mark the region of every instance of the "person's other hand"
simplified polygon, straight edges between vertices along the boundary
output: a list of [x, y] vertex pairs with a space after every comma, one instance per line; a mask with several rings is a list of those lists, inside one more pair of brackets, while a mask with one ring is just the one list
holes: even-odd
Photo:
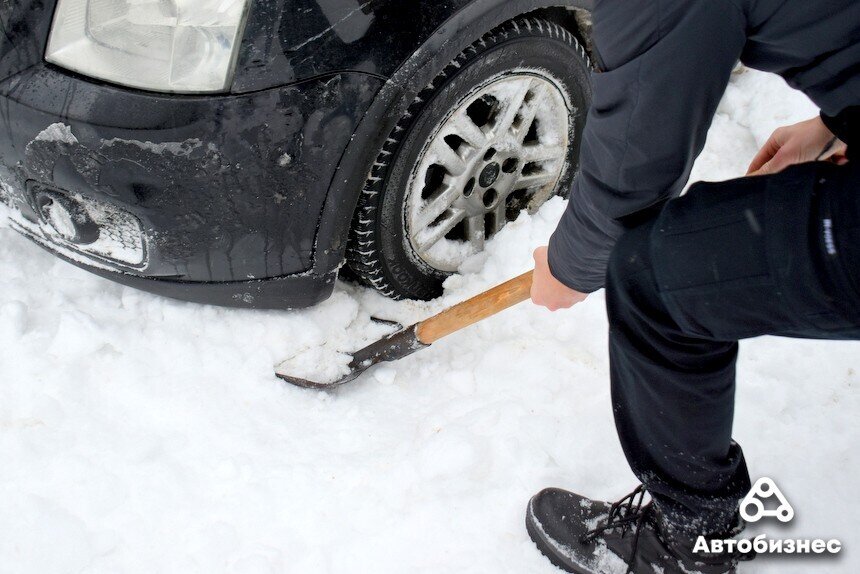
[[531, 291], [531, 299], [537, 305], [545, 307], [551, 311], [568, 308], [584, 300], [588, 295], [574, 290], [559, 282], [552, 274], [548, 265], [547, 252], [547, 246], [536, 248], [534, 254], [535, 266]]
[[824, 160], [841, 164], [846, 162], [847, 146], [838, 139], [834, 141], [834, 135], [818, 116], [809, 120], [777, 129], [754, 158], [748, 169], [747, 176], [753, 176], [775, 174], [792, 165], [820, 160]]

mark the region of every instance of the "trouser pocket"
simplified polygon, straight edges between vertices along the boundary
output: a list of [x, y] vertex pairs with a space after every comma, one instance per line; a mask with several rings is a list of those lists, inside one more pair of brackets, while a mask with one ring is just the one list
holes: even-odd
[[818, 182], [817, 204], [814, 208], [812, 231], [813, 237], [818, 239], [821, 254], [820, 275], [826, 282], [826, 288], [837, 310], [835, 314], [843, 319], [840, 323], [860, 324], [860, 166], [836, 166], [827, 164], [821, 167]]
[[696, 184], [686, 196], [669, 202], [661, 213], [652, 231], [651, 244], [655, 276], [662, 299], [673, 318], [687, 334], [730, 341], [766, 334], [794, 334], [845, 328], [845, 318], [834, 311], [816, 267], [815, 259], [819, 256], [812, 245], [809, 234], [816, 166], [807, 164], [770, 177], [747, 178], [719, 183]]

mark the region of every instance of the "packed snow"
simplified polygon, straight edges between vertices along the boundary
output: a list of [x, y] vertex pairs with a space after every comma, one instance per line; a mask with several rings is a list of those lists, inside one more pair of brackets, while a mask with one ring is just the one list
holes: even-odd
[[[526, 303], [395, 363], [378, 366], [335, 393], [301, 390], [274, 378], [273, 367], [286, 358], [317, 347], [353, 350], [388, 331], [369, 320], [372, 315], [408, 324], [530, 268], [532, 249], [546, 242], [566, 204], [555, 198], [534, 216], [522, 215], [446, 283], [445, 296], [431, 303], [390, 301], [367, 289], [340, 284], [331, 299], [312, 309], [294, 312], [240, 311], [171, 301], [111, 283], [56, 259], [0, 222], [0, 573], [368, 573], [547, 574], [558, 571], [532, 546], [523, 524], [528, 497], [545, 486], [559, 486], [604, 499], [619, 499], [636, 485], [615, 437], [609, 395], [604, 296], [599, 292], [574, 309], [554, 314]], [[857, 432], [860, 409], [857, 343], [764, 338], [742, 343], [735, 434], [747, 454], [753, 477], [771, 476], [794, 507], [797, 516], [787, 528], [767, 518], [750, 530], [774, 538], [839, 538], [846, 548], [840, 558], [760, 559], [742, 566], [743, 573], [860, 572]], [[741, 175], [758, 147], [776, 126], [813, 116], [815, 108], [776, 77], [747, 71], [734, 76], [695, 171], [696, 178], [714, 180]]]
[[330, 385], [336, 383], [346, 375], [350, 373], [350, 362], [354, 359], [350, 352], [357, 349], [340, 350], [324, 345], [299, 350], [295, 354], [287, 358], [280, 364], [276, 366], [276, 374], [304, 380], [323, 385]]
[[54, 123], [49, 126], [38, 134], [34, 140], [34, 141], [57, 142], [65, 143], [70, 145], [78, 143], [78, 139], [72, 134], [70, 126], [62, 123]]

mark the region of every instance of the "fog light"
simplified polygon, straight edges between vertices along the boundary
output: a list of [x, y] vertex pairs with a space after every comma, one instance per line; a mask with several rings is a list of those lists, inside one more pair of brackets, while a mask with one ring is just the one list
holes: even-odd
[[40, 219], [40, 228], [44, 237], [57, 245], [90, 257], [109, 261], [132, 267], [140, 267], [146, 264], [146, 246], [142, 226], [137, 217], [118, 207], [86, 197], [53, 189], [38, 187], [32, 191], [33, 202]]
[[92, 219], [82, 204], [68, 197], [56, 193], [42, 192], [38, 196], [36, 201], [40, 216], [56, 235], [73, 244], [82, 245], [92, 244], [99, 239], [100, 232], [98, 226]]

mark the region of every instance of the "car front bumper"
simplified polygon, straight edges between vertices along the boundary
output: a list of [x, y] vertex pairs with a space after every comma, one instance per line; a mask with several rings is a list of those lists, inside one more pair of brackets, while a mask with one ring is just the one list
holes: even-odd
[[40, 64], [0, 83], [0, 199], [12, 208], [13, 227], [67, 260], [109, 278], [172, 297], [215, 304], [262, 308], [302, 307], [323, 300], [332, 290], [337, 269], [313, 264], [317, 233], [332, 178], [347, 144], [383, 81], [362, 73], [340, 73], [288, 86], [241, 95], [207, 96], [169, 96], [128, 90], [90, 81]]

